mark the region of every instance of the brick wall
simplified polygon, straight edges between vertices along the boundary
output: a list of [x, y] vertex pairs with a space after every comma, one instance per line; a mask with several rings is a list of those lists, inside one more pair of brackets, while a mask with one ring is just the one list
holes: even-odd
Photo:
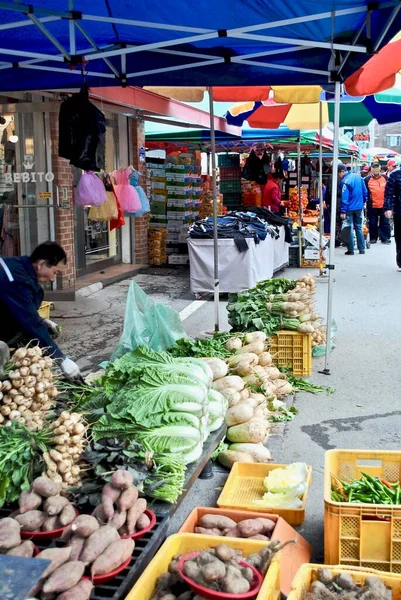
[[[135, 252], [134, 262], [137, 264], [147, 264], [148, 260], [148, 216], [146, 215], [143, 217], [136, 217], [132, 219], [134, 228]], [[140, 119], [132, 119], [132, 150], [133, 154], [132, 159], [132, 165], [139, 171], [144, 172], [145, 168], [145, 162], [139, 162], [139, 149], [141, 146], [145, 147], [145, 128], [144, 121]], [[141, 181], [139, 182], [143, 184], [145, 182]]]
[[[59, 187], [60, 197], [60, 203], [69, 207], [66, 209], [55, 209], [55, 231], [56, 241], [65, 249], [67, 256], [67, 266], [62, 275], [58, 276], [57, 282], [59, 289], [65, 289], [74, 286], [76, 277], [75, 266], [75, 257], [74, 230], [75, 226], [73, 196], [73, 180], [69, 161], [58, 156], [58, 113], [50, 113], [51, 143], [51, 150], [52, 170], [55, 176], [53, 185]], [[67, 190], [67, 199], [63, 194], [63, 188]], [[56, 198], [56, 189], [54, 189], [54, 198]]]

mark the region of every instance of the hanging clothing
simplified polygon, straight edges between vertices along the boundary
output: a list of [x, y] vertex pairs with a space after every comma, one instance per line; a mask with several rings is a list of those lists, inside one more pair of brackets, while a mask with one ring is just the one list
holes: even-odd
[[114, 191], [120, 203], [123, 213], [136, 213], [141, 207], [141, 201], [138, 192], [134, 186], [130, 185], [130, 177], [133, 171], [131, 167], [126, 167], [128, 168], [113, 171], [112, 175], [115, 181], [114, 186]]
[[150, 211], [150, 206], [149, 201], [144, 190], [139, 184], [139, 179], [142, 174], [138, 171], [134, 170], [131, 175], [129, 181], [130, 179], [130, 184], [134, 187], [138, 194], [141, 204], [141, 208], [135, 213], [132, 215], [137, 217], [142, 216]]
[[243, 178], [249, 181], [254, 181], [262, 185], [266, 184], [266, 175], [264, 172], [262, 162], [260, 158], [256, 154], [253, 149], [246, 161], [244, 168], [242, 172], [242, 178]]
[[59, 156], [69, 159], [71, 164], [86, 171], [102, 171], [105, 167], [105, 144], [106, 122], [105, 115], [93, 104], [89, 100], [88, 88], [83, 86], [80, 92], [71, 96], [61, 104], [59, 115]]

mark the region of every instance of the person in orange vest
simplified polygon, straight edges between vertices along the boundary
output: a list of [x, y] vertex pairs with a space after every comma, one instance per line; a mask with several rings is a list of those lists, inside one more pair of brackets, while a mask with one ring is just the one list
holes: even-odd
[[282, 193], [280, 185], [282, 179], [278, 173], [274, 173], [269, 179], [264, 189], [262, 201], [262, 206], [269, 209], [273, 212], [279, 212], [280, 206], [283, 204], [281, 199]]
[[383, 244], [391, 244], [391, 233], [390, 222], [384, 213], [384, 201], [385, 189], [387, 181], [387, 177], [381, 173], [381, 168], [379, 163], [373, 163], [371, 169], [371, 174], [364, 179], [368, 192], [368, 204], [367, 202], [369, 226], [370, 240], [372, 244], [376, 243], [379, 238]]

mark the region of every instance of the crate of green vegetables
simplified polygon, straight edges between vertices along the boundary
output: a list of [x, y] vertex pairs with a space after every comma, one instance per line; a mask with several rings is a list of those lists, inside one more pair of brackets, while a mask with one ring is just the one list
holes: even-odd
[[325, 510], [324, 525], [325, 537], [324, 541], [325, 563], [330, 564], [341, 564], [371, 568], [397, 573], [401, 572], [401, 452], [389, 451], [355, 450], [342, 449], [325, 452], [324, 483], [324, 498]]

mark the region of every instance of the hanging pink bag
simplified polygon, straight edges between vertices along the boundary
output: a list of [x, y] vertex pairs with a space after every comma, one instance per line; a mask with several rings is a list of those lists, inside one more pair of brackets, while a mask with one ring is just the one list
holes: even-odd
[[102, 180], [93, 172], [89, 171], [84, 173], [81, 177], [75, 191], [75, 203], [79, 206], [99, 206], [107, 200], [107, 194]]

